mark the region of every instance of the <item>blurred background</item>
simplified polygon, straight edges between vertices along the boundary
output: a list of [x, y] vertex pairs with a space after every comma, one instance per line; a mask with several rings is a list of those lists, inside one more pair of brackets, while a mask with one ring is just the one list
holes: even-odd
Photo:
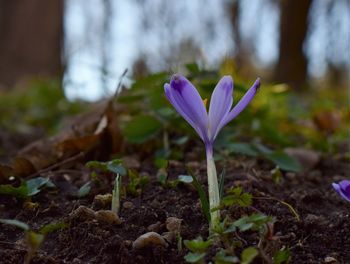
[[[107, 151], [111, 145], [118, 155], [134, 153], [130, 147], [134, 144], [138, 154], [145, 150], [144, 158], [150, 155], [164, 159], [183, 159], [188, 147], [201, 144], [194, 132], [174, 110], [164, 96], [163, 86], [174, 72], [180, 72], [192, 81], [203, 98], [210, 98], [213, 89], [222, 75], [232, 75], [235, 82], [234, 103], [240, 99], [258, 76], [263, 80], [260, 92], [237, 119], [223, 129], [216, 141], [216, 147], [225, 155], [238, 153], [270, 159], [280, 168], [297, 171], [296, 165], [286, 155], [288, 148], [301, 148], [296, 153], [319, 158], [318, 151], [335, 154], [345, 153], [350, 161], [350, 0], [176, 0], [0, 0], [0, 161], [9, 161], [9, 157], [36, 140], [44, 147], [28, 154], [32, 158], [41, 153], [58, 152], [53, 154], [62, 158], [62, 148], [68, 148], [70, 154], [95, 147]], [[110, 144], [96, 133], [101, 124], [106, 126], [111, 139], [116, 139]], [[39, 140], [54, 135], [53, 146]], [[46, 160], [48, 155], [44, 154], [40, 161]]]
[[330, 86], [334, 89], [349, 89], [350, 63], [350, 0], [306, 0], [302, 1], [286, 0], [179, 0], [175, 1], [151, 0], [2, 0], [0, 6], [0, 90], [8, 90], [16, 86], [20, 86], [32, 77], [48, 77], [58, 80], [64, 88], [65, 95], [70, 99], [96, 100], [113, 93], [123, 72], [128, 68], [128, 73], [124, 80], [127, 84], [135, 78], [159, 71], [175, 72], [184, 70], [183, 65], [195, 62], [202, 68], [211, 69], [229, 65], [236, 74], [245, 79], [252, 79], [259, 75], [265, 82], [286, 83], [295, 90], [302, 91], [316, 87]]
[[174, 72], [179, 72], [187, 76], [196, 86], [204, 98], [209, 98], [213, 88], [222, 75], [228, 74], [234, 76], [236, 103], [258, 76], [262, 78], [262, 88], [259, 94], [237, 120], [222, 133], [223, 147], [229, 142], [254, 141], [277, 149], [298, 146], [336, 153], [344, 149], [350, 149], [349, 133], [350, 126], [350, 0], [190, 0], [49, 0], [0, 0], [0, 156], [5, 157], [34, 140], [58, 133], [76, 133], [76, 126], [83, 124], [81, 120], [68, 122], [69, 118], [88, 111], [87, 117], [98, 124], [99, 119], [92, 119], [98, 112], [98, 100], [112, 98], [118, 86], [126, 89], [117, 96], [118, 104], [127, 110], [109, 115], [118, 117], [118, 126], [128, 142], [144, 143], [154, 140], [160, 133], [169, 134], [172, 140], [190, 132], [193, 139], [198, 139], [164, 98], [163, 86]]

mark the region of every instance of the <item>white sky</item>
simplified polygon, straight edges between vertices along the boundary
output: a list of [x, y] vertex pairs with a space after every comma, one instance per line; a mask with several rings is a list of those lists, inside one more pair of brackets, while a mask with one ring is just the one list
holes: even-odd
[[[138, 3], [141, 0], [112, 0], [110, 33], [109, 38], [105, 40], [102, 33], [104, 12], [101, 0], [70, 0], [66, 2], [65, 25], [65, 46], [67, 62], [67, 70], [65, 76], [65, 88], [68, 98], [83, 98], [89, 100], [95, 100], [106, 94], [101, 77], [102, 56], [103, 48], [106, 48], [108, 61], [106, 85], [110, 93], [115, 88], [122, 73], [126, 68], [130, 69], [135, 59], [142, 55], [152, 59], [147, 62], [152, 70], [161, 70], [166, 64], [164, 58], [175, 50], [183, 37], [191, 38], [198, 47], [204, 56], [208, 66], [215, 66], [225, 56], [234, 53], [234, 45], [229, 18], [225, 14], [225, 4], [228, 0], [179, 0], [175, 1], [165, 0], [148, 0], [148, 4], [143, 11], [149, 15], [144, 18]], [[350, 50], [350, 36], [348, 27], [350, 23], [350, 15], [343, 11], [346, 0], [340, 2], [332, 12], [344, 13], [335, 21], [330, 24], [323, 15], [326, 10], [322, 0], [317, 0], [311, 10], [317, 14], [311, 25], [312, 31], [304, 47], [310, 62], [309, 72], [315, 76], [320, 75], [326, 70], [326, 63], [328, 59], [349, 64], [350, 59], [338, 50]], [[254, 50], [257, 62], [264, 66], [272, 65], [278, 57], [278, 35], [279, 11], [272, 1], [260, 0], [242, 0], [240, 29], [243, 38], [249, 40]], [[322, 40], [329, 38], [327, 31], [324, 26], [337, 27], [342, 34], [342, 41], [336, 42], [337, 47], [329, 52], [329, 43]], [[141, 28], [145, 19], [149, 29]], [[331, 53], [331, 58], [326, 57]]]

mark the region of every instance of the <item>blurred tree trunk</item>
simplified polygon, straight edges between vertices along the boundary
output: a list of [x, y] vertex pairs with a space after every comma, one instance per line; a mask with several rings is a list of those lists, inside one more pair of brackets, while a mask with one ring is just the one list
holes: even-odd
[[62, 77], [62, 66], [61, 55], [63, 36], [63, 18], [64, 0], [0, 0], [0, 88], [8, 87], [29, 76], [35, 76]]
[[294, 88], [300, 90], [306, 82], [307, 76], [307, 60], [303, 51], [303, 46], [308, 27], [308, 15], [312, 0], [280, 0], [281, 10], [280, 30], [279, 57], [275, 72], [275, 77], [276, 81], [289, 83]]
[[239, 6], [240, 2], [237, 0], [234, 1], [230, 2], [229, 7], [230, 18], [232, 26], [233, 32], [233, 36], [235, 44], [236, 53], [235, 57], [235, 61], [236, 65], [235, 65], [238, 69], [242, 66], [244, 58], [242, 41], [240, 32], [239, 27], [239, 18], [240, 20]]

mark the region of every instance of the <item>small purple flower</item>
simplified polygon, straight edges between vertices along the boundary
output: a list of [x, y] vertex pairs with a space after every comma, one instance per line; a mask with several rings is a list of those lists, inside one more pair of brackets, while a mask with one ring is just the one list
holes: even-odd
[[246, 93], [240, 101], [231, 109], [233, 101], [232, 95], [233, 91], [233, 79], [229, 76], [225, 76], [219, 81], [212, 94], [208, 113], [202, 99], [197, 90], [185, 77], [179, 74], [174, 74], [171, 79], [170, 84], [165, 84], [164, 89], [167, 98], [181, 116], [193, 127], [205, 144], [207, 149], [212, 151], [213, 143], [219, 132], [222, 128], [239, 114], [249, 103], [252, 100], [260, 85], [260, 79], [258, 78], [250, 89]]
[[350, 202], [350, 180], [343, 180], [338, 183], [332, 183], [333, 188], [337, 191], [339, 195], [343, 197], [343, 198], [349, 202]]

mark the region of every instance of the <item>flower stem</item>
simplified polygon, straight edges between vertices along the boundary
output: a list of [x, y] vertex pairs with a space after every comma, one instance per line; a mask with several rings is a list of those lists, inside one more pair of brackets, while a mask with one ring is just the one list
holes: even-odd
[[220, 218], [220, 212], [218, 209], [213, 212], [212, 213], [212, 209], [217, 208], [218, 208], [220, 204], [219, 189], [217, 175], [216, 169], [213, 157], [213, 148], [212, 144], [208, 144], [206, 147], [207, 164], [208, 186], [209, 205], [210, 209], [211, 221], [211, 227], [213, 227], [219, 222]]

